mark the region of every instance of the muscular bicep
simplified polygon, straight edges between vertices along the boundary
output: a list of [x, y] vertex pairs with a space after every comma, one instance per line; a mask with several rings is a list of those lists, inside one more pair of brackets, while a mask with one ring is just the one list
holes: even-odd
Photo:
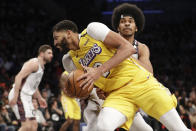
[[104, 44], [109, 47], [115, 48], [119, 48], [121, 46], [127, 46], [127, 48], [131, 49], [132, 51], [133, 49], [135, 53], [135, 48], [130, 44], [129, 43], [129, 42], [117, 33], [112, 31], [111, 30], [105, 38], [104, 43]]
[[99, 41], [103, 41], [102, 42], [104, 41], [106, 36], [107, 36], [110, 31], [110, 30], [105, 24], [97, 22], [94, 22], [90, 23], [87, 27], [87, 33], [93, 38]]
[[[105, 25], [101, 23], [97, 22], [93, 22], [89, 24], [87, 28], [87, 33], [93, 38], [97, 40], [101, 41], [108, 47], [113, 48], [117, 48], [121, 46], [122, 45], [126, 45], [128, 49], [129, 47], [130, 49], [130, 45], [131, 46], [127, 40], [126, 40], [121, 36], [117, 33], [112, 31], [113, 30], [111, 30]], [[131, 48], [134, 50], [136, 50], [133, 47]]]
[[[107, 61], [97, 68], [100, 72], [104, 73], [108, 71], [119, 64], [120, 63], [129, 57], [137, 51], [135, 49], [128, 41], [118, 34], [110, 30], [104, 31], [103, 30], [104, 36], [104, 38], [101, 34], [102, 34], [101, 30], [98, 31], [94, 31], [99, 29], [99, 27], [96, 28], [93, 28], [95, 29], [91, 31], [94, 32], [95, 36], [94, 36], [94, 38], [92, 34], [91, 35], [95, 40], [95, 38], [96, 35], [98, 37], [96, 40], [98, 40], [102, 41], [105, 46], [109, 48], [115, 48], [117, 49], [114, 55]], [[88, 30], [87, 28], [87, 33], [89, 34]], [[102, 36], [100, 38], [98, 36]], [[97, 32], [97, 35], [96, 33]]]
[[140, 44], [138, 48], [139, 48], [139, 55], [138, 59], [149, 72], [153, 73], [153, 69], [152, 65], [150, 61], [150, 52], [148, 47], [144, 44]]

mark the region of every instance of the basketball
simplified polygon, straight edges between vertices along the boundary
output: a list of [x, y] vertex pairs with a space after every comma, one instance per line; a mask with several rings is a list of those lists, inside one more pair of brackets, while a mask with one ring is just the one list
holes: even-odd
[[73, 71], [69, 74], [66, 88], [67, 88], [66, 91], [67, 89], [67, 94], [68, 92], [70, 96], [77, 98], [83, 98], [88, 97], [88, 96], [92, 90], [92, 88], [89, 92], [88, 89], [89, 88], [82, 89], [80, 86], [80, 84], [86, 79], [83, 79], [77, 82], [77, 80], [81, 75], [85, 73], [83, 70], [76, 70], [74, 71]]

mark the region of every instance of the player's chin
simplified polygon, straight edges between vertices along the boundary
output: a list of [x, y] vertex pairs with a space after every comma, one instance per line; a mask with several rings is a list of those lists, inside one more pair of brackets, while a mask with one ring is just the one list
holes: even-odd
[[134, 33], [131, 31], [126, 31], [125, 30], [124, 35], [129, 36], [130, 36]]
[[61, 51], [64, 49], [60, 48], [62, 47], [58, 45], [55, 47]]
[[46, 63], [50, 63], [52, 60], [53, 59], [50, 59], [46, 60]]

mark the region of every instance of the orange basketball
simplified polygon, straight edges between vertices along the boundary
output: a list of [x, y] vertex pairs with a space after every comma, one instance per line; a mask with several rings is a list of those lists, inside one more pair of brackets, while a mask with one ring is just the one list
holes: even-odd
[[84, 71], [80, 70], [77, 70], [73, 71], [69, 74], [67, 84], [69, 85], [65, 88], [69, 88], [67, 89], [67, 93], [71, 94], [69, 95], [76, 98], [83, 98], [88, 97], [88, 96], [92, 90], [92, 88], [89, 92], [88, 89], [89, 88], [82, 89], [80, 86], [80, 84], [86, 79], [83, 79], [77, 82], [77, 80], [81, 75], [85, 73]]

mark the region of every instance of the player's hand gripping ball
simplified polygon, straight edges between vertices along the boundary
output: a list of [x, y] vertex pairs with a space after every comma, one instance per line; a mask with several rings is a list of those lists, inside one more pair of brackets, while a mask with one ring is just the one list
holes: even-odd
[[65, 85], [68, 85], [64, 88], [66, 88], [66, 93], [70, 95], [69, 96], [77, 98], [84, 98], [88, 97], [91, 92], [93, 88], [92, 87], [90, 91], [88, 91], [88, 87], [84, 89], [83, 90], [81, 86], [80, 88], [80, 84], [86, 79], [83, 79], [79, 81], [77, 81], [78, 78], [85, 73], [83, 70], [78, 70], [78, 69], [76, 70], [71, 72], [68, 77], [67, 84]]

